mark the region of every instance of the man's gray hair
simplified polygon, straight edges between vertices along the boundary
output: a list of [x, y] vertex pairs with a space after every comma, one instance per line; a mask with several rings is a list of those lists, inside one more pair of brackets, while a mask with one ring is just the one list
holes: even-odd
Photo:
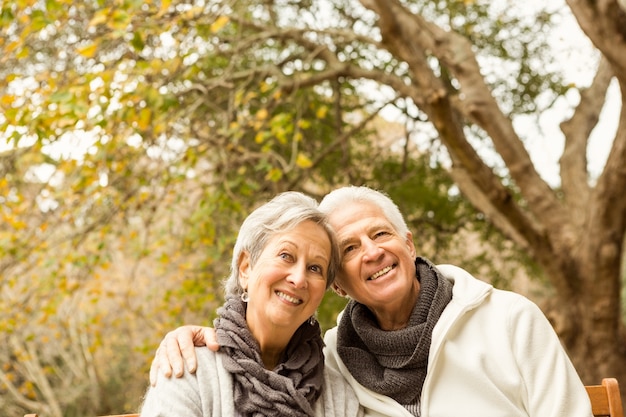
[[335, 209], [354, 203], [368, 203], [380, 208], [387, 219], [401, 236], [405, 236], [409, 229], [401, 212], [397, 206], [388, 195], [383, 192], [364, 186], [346, 186], [334, 190], [326, 195], [322, 200], [319, 206], [320, 210], [330, 216]]

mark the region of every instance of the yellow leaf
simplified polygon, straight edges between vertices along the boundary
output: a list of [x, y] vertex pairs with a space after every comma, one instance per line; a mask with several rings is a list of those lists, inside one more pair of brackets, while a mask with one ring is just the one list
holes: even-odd
[[320, 119], [324, 118], [326, 115], [328, 111], [328, 107], [326, 106], [321, 106], [316, 112], [316, 117]]
[[26, 223], [20, 220], [14, 220], [13, 222], [13, 226], [15, 230], [22, 230], [26, 228]]
[[264, 81], [260, 83], [260, 90], [263, 94], [264, 93], [270, 90], [271, 87], [270, 84], [269, 84]]
[[151, 110], [147, 108], [142, 108], [139, 114], [138, 126], [140, 130], [146, 130], [149, 126], [151, 119]]
[[299, 153], [296, 160], [296, 165], [301, 168], [305, 168], [303, 169], [309, 168], [313, 165], [311, 160], [305, 155], [303, 153]]
[[97, 51], [97, 45], [96, 43], [92, 43], [80, 48], [77, 51], [79, 54], [87, 58], [90, 58], [94, 56], [96, 51]]
[[311, 122], [307, 120], [303, 119], [299, 119], [297, 123], [297, 126], [302, 129], [306, 129], [310, 127], [311, 126]]
[[268, 110], [263, 108], [256, 113], [256, 119], [259, 120], [266, 120], [268, 116]]
[[14, 101], [16, 97], [13, 95], [5, 95], [0, 98], [0, 103], [5, 106], [10, 106]]
[[235, 94], [234, 104], [237, 106], [241, 105], [243, 101], [243, 94], [244, 94], [243, 90], [238, 90]]
[[160, 17], [164, 15], [167, 11], [171, 3], [171, 0], [161, 0], [161, 4], [160, 9], [157, 15], [157, 17]]
[[29, 56], [29, 48], [26, 46], [25, 46], [16, 54], [16, 58], [21, 59], [25, 58]]
[[250, 102], [253, 99], [257, 97], [257, 93], [253, 91], [248, 91], [250, 92], [247, 92], [243, 100], [243, 103], [246, 104]]
[[70, 117], [61, 117], [56, 120], [54, 124], [55, 128], [58, 128], [62, 129], [71, 126], [75, 125], [76, 121], [74, 118]]
[[5, 49], [5, 52], [8, 53], [12, 52], [19, 47], [22, 43], [23, 42], [18, 41], [14, 41], [14, 42], [9, 43]]
[[280, 143], [285, 144], [288, 142], [288, 139], [286, 130], [283, 128], [279, 128], [277, 129], [272, 129], [276, 137]]
[[110, 9], [109, 8], [105, 8], [96, 12], [94, 16], [89, 23], [89, 26], [96, 26], [100, 24], [105, 23], [107, 20]]
[[211, 24], [210, 29], [212, 33], [216, 33], [218, 32], [228, 23], [229, 19], [227, 16], [220, 16]]
[[257, 134], [255, 136], [255, 142], [259, 144], [263, 143], [265, 139], [266, 135], [266, 132], [257, 132]]
[[131, 15], [122, 10], [115, 10], [112, 14], [107, 20], [107, 26], [114, 30], [125, 30], [131, 22]]
[[276, 168], [272, 168], [267, 174], [265, 177], [266, 180], [270, 180], [274, 182], [275, 182], [279, 181], [282, 177], [282, 172], [280, 169]]

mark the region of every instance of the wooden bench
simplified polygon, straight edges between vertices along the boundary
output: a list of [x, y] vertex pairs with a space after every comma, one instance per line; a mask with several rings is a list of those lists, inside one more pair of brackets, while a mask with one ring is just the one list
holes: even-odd
[[[119, 415], [101, 416], [102, 417], [138, 417], [141, 415], [139, 414], [121, 414], [123, 415]], [[23, 417], [38, 417], [38, 415], [36, 414], [27, 414]]]
[[621, 396], [617, 379], [613, 378], [604, 378], [601, 385], [593, 385], [585, 387], [590, 398], [591, 402], [593, 415], [596, 417], [624, 417]]
[[[601, 385], [595, 385], [585, 386], [591, 402], [592, 410], [594, 417], [624, 417], [622, 404], [618, 381], [614, 378], [604, 378]], [[120, 415], [100, 416], [103, 417], [139, 417], [139, 414], [124, 414]], [[27, 414], [23, 417], [38, 417], [37, 414]]]

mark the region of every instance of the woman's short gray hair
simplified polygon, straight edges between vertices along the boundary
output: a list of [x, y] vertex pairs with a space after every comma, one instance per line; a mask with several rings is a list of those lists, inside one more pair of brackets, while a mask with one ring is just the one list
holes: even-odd
[[243, 290], [239, 282], [239, 261], [244, 252], [249, 253], [251, 266], [254, 266], [269, 240], [276, 234], [286, 232], [306, 221], [312, 221], [322, 227], [326, 232], [329, 238], [331, 246], [331, 254], [327, 272], [327, 278], [326, 289], [330, 286], [334, 280], [340, 264], [340, 257], [337, 243], [334, 232], [329, 223], [327, 215], [320, 211], [316, 200], [300, 192], [288, 191], [278, 195], [266, 203], [257, 208], [245, 219], [240, 228], [233, 252], [230, 274], [224, 284], [226, 296], [242, 294]]
[[409, 230], [404, 218], [400, 210], [390, 197], [383, 192], [364, 186], [346, 186], [333, 190], [324, 197], [319, 205], [319, 209], [330, 216], [335, 209], [354, 203], [368, 203], [380, 208], [387, 219], [398, 233], [404, 237]]

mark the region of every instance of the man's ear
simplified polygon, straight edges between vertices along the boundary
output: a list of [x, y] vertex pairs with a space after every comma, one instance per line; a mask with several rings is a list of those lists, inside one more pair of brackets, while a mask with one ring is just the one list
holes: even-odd
[[406, 239], [408, 247], [412, 257], [416, 258], [416, 249], [413, 240], [412, 233], [409, 231], [408, 230]]
[[342, 297], [346, 297], [347, 295], [347, 294], [336, 282], [332, 282], [334, 283], [331, 286], [332, 290], [338, 295]]
[[238, 262], [238, 274], [239, 284], [242, 289], [247, 290], [248, 284], [248, 280], [251, 266], [250, 263], [250, 257], [248, 252], [246, 250], [240, 254]]

